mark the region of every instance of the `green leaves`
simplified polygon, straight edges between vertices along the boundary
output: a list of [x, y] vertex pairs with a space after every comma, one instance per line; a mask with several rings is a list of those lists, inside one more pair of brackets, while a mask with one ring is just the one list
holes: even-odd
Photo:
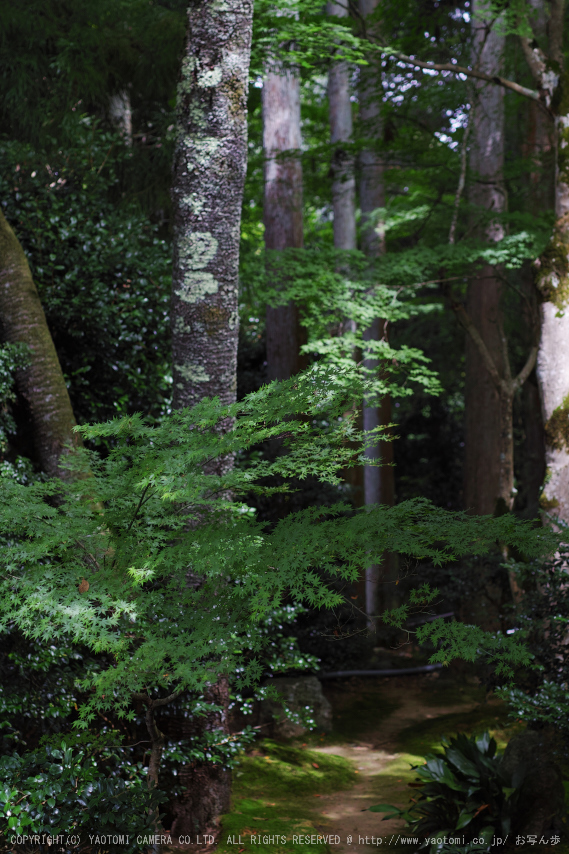
[[[116, 747], [111, 744], [118, 739], [118, 733], [109, 733], [106, 738], [99, 739], [91, 737], [91, 747], [85, 747], [78, 738], [76, 744], [70, 747], [59, 737], [58, 747], [50, 744], [22, 755], [3, 756], [0, 762], [0, 817], [15, 834], [56, 834], [63, 829], [70, 833], [97, 828], [98, 832], [121, 832], [125, 834], [151, 833], [153, 829], [153, 816], [151, 811], [165, 798], [161, 792], [148, 791], [143, 764], [121, 762]], [[127, 840], [125, 850], [133, 853], [139, 849], [133, 840], [130, 848]], [[104, 772], [96, 757], [104, 760]]]
[[[424, 838], [421, 848], [428, 848], [431, 854], [442, 852], [469, 851], [488, 852], [495, 833], [504, 836], [511, 831], [511, 818], [521, 787], [512, 787], [511, 782], [501, 770], [500, 757], [496, 757], [496, 744], [488, 732], [476, 738], [460, 734], [443, 743], [443, 754], [427, 755], [425, 765], [417, 766], [417, 783], [411, 784], [418, 792], [418, 798], [407, 810], [381, 805], [369, 808], [375, 812], [389, 812], [383, 820], [395, 817], [405, 818], [410, 834]], [[456, 848], [452, 843], [443, 842], [444, 838], [460, 835], [465, 841], [465, 847]]]
[[[44, 644], [74, 641], [95, 653], [112, 655], [112, 666], [87, 670], [79, 686], [88, 693], [77, 726], [85, 726], [97, 711], [113, 710], [120, 719], [131, 716], [132, 693], [148, 692], [157, 698], [174, 690], [199, 692], [223, 675], [238, 673], [241, 684], [252, 684], [259, 676], [259, 657], [267, 636], [255, 628], [285, 601], [321, 608], [337, 605], [342, 596], [326, 583], [327, 578], [353, 581], [386, 550], [439, 563], [489, 548], [498, 539], [535, 555], [553, 545], [553, 535], [507, 517], [480, 518], [450, 513], [420, 500], [356, 511], [346, 504], [304, 510], [284, 518], [268, 531], [245, 509], [250, 492], [272, 494], [266, 480], [276, 474], [285, 479], [310, 475], [335, 483], [343, 467], [362, 455], [363, 436], [355, 428], [350, 414], [365, 392], [366, 384], [355, 370], [348, 376], [318, 365], [289, 381], [264, 387], [234, 406], [223, 406], [216, 400], [205, 400], [191, 410], [173, 413], [155, 427], [138, 415], [78, 429], [92, 440], [112, 439], [110, 452], [104, 458], [89, 450], [68, 458], [79, 477], [24, 486], [8, 481], [0, 494], [0, 523], [4, 546], [0, 553], [0, 630], [12, 626]], [[496, 639], [470, 627], [432, 623], [420, 631], [436, 644], [435, 661], [455, 655], [470, 656], [481, 649], [501, 664], [526, 653], [517, 636]], [[285, 451], [273, 461], [252, 456], [247, 464], [220, 474], [212, 471], [211, 461], [250, 451], [258, 442], [279, 437]], [[424, 586], [415, 591], [408, 608], [425, 609], [437, 594]], [[391, 620], [401, 625], [408, 613], [404, 607]]]

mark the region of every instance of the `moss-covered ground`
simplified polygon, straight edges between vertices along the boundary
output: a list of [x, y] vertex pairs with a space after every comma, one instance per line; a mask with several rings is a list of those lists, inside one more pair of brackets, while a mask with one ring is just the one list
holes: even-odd
[[320, 818], [317, 798], [334, 791], [349, 789], [353, 785], [356, 775], [350, 762], [339, 756], [327, 755], [299, 746], [285, 745], [266, 740], [242, 758], [234, 775], [232, 812], [224, 817], [218, 852], [235, 854], [236, 850], [244, 852], [252, 851], [275, 854], [282, 852], [303, 852], [307, 854], [325, 854], [329, 849], [327, 842], [317, 839], [328, 835], [316, 829], [314, 822]]

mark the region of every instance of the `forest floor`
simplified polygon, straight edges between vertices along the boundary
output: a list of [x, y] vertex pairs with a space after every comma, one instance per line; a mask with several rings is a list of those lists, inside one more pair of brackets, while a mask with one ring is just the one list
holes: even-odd
[[[422, 763], [424, 754], [440, 748], [441, 738], [458, 732], [477, 733], [489, 730], [502, 748], [521, 726], [511, 721], [503, 704], [492, 695], [488, 696], [473, 678], [451, 678], [440, 672], [428, 675], [387, 678], [357, 678], [324, 682], [324, 690], [333, 707], [333, 730], [331, 734], [314, 733], [302, 739], [283, 743], [263, 740], [242, 758], [234, 776], [232, 813], [224, 817], [217, 854], [334, 854], [361, 854], [375, 850], [398, 854], [417, 851], [418, 847], [405, 831], [402, 820], [382, 821], [381, 814], [368, 812], [368, 807], [379, 803], [406, 806], [413, 791], [407, 787], [416, 775], [410, 766]], [[563, 843], [548, 850], [566, 854], [569, 850]], [[525, 854], [525, 847], [516, 847], [516, 854]]]

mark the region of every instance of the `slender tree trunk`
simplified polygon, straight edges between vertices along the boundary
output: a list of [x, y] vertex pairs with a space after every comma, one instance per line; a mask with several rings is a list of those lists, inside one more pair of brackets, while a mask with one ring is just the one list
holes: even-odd
[[[302, 167], [299, 154], [301, 146], [300, 105], [300, 79], [294, 72], [272, 68], [264, 79], [262, 95], [263, 127], [263, 142], [265, 158], [264, 202], [265, 245], [267, 250], [283, 250], [289, 248], [303, 248]], [[305, 334], [300, 324], [299, 307], [291, 302], [282, 306], [266, 307], [267, 373], [269, 380], [289, 378], [304, 368], [307, 360], [300, 355], [300, 348], [305, 341]], [[281, 273], [274, 259], [268, 263], [268, 276], [279, 277]]]
[[[371, 260], [385, 251], [385, 238], [381, 220], [377, 218], [377, 210], [385, 206], [385, 201], [382, 158], [372, 146], [364, 147], [360, 155], [360, 196], [362, 249]], [[380, 442], [365, 453], [371, 460], [382, 460], [382, 466], [365, 466], [364, 471], [364, 504], [393, 504], [394, 496], [393, 452], [392, 442]], [[380, 139], [382, 135], [382, 102], [381, 69], [375, 60], [361, 70], [360, 103], [360, 118], [363, 135], [369, 139]], [[379, 601], [379, 581], [381, 577], [387, 580], [392, 574], [394, 558], [386, 554], [383, 567], [371, 566], [366, 570], [365, 585], [366, 614], [371, 615], [378, 613], [382, 606]], [[391, 423], [391, 400], [387, 395], [379, 406], [363, 404], [363, 427], [366, 431]], [[359, 0], [359, 11], [370, 34], [377, 28], [377, 23], [371, 17], [378, 7], [378, 0]], [[387, 333], [386, 323], [379, 318], [364, 333], [364, 340], [374, 341], [381, 340]], [[368, 359], [364, 362], [369, 369], [375, 370], [378, 366], [377, 361]]]
[[[345, 250], [353, 250], [357, 249], [356, 234], [356, 192], [353, 155], [344, 147], [352, 142], [353, 130], [352, 107], [350, 96], [350, 74], [347, 62], [334, 62], [329, 71], [328, 90], [330, 125], [330, 140], [333, 147], [332, 160], [332, 190], [334, 241], [335, 248]], [[328, 2], [327, 11], [329, 15], [341, 18], [348, 17], [348, 9], [346, 3]]]
[[68, 471], [61, 465], [68, 448], [80, 445], [79, 435], [73, 433], [73, 428], [76, 424], [69, 396], [58, 358], [34, 281], [24, 252], [14, 232], [0, 210], [0, 323], [2, 338], [7, 343], [24, 343], [30, 347], [30, 362], [27, 368], [18, 371], [16, 377], [18, 389], [28, 405], [33, 426], [35, 451], [42, 470], [49, 475], [67, 479]]
[[[539, 213], [554, 209], [554, 194], [555, 172], [554, 166], [553, 123], [537, 101], [528, 99], [525, 103], [526, 119], [526, 131], [522, 146], [522, 156], [534, 165], [527, 177], [527, 209]], [[535, 519], [539, 513], [539, 500], [545, 474], [545, 437], [537, 375], [534, 370], [522, 390], [523, 448], [523, 460], [519, 506], [526, 518]], [[522, 270], [522, 286], [527, 298], [524, 321], [527, 328], [531, 329], [535, 322], [535, 301], [537, 297], [534, 282], [534, 270], [528, 263]], [[529, 0], [534, 9], [534, 15], [531, 22], [533, 29], [540, 43], [547, 43], [547, 15], [539, 0]]]
[[[499, 503], [511, 510], [513, 502], [513, 454], [512, 425], [508, 420], [511, 404], [509, 398], [492, 380], [476, 342], [468, 335], [466, 342], [464, 504], [469, 513], [493, 514]], [[470, 162], [473, 183], [469, 199], [476, 209], [473, 215], [480, 224], [474, 230], [481, 237], [491, 241], [499, 241], [504, 235], [501, 224], [483, 219], [491, 212], [502, 213], [506, 206], [504, 179], [504, 89], [491, 83], [476, 81], [472, 106]], [[502, 282], [491, 265], [485, 265], [477, 277], [469, 282], [467, 294], [467, 310], [490, 354], [500, 376], [505, 376], [507, 356], [502, 309]], [[501, 73], [505, 39], [491, 26], [492, 21], [481, 18], [480, 3], [476, 0], [472, 16], [473, 65], [483, 72], [493, 76]]]
[[[190, 0], [188, 11], [188, 32], [177, 98], [178, 124], [173, 174], [174, 248], [172, 311], [174, 405], [177, 409], [197, 403], [206, 396], [217, 396], [226, 404], [236, 399], [236, 363], [238, 336], [238, 267], [241, 209], [247, 158], [247, 95], [253, 4], [247, 0], [226, 0], [222, 3], [212, 3], [208, 0]], [[216, 826], [219, 815], [230, 808], [230, 773], [218, 767], [204, 764], [198, 768], [182, 770], [185, 791], [176, 806], [172, 832], [176, 836], [210, 832]], [[222, 711], [197, 722], [199, 727], [227, 730], [228, 684], [224, 679], [210, 689]], [[219, 473], [231, 465], [231, 460], [220, 460], [216, 466]]]
[[[349, 148], [353, 141], [353, 122], [349, 66], [343, 61], [331, 64], [328, 79], [328, 91], [330, 134], [330, 142], [333, 147], [331, 168], [332, 174], [332, 197], [334, 244], [336, 249], [347, 251], [357, 249], [356, 222], [356, 198], [355, 159]], [[351, 489], [354, 506], [362, 506], [364, 502], [364, 469], [360, 466], [354, 466], [346, 469], [343, 476]], [[347, 4], [335, 2], [327, 2], [327, 12], [330, 16], [345, 18], [349, 15]], [[356, 321], [346, 319], [343, 326], [345, 331], [356, 331]], [[357, 417], [358, 427], [362, 428], [362, 412], [360, 407]], [[360, 350], [355, 350], [354, 358], [357, 362], [361, 357]], [[346, 265], [340, 265], [340, 271], [350, 275]]]

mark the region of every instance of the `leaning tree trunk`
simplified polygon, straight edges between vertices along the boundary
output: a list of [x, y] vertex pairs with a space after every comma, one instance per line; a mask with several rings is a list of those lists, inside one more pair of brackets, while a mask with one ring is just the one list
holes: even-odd
[[[263, 129], [263, 143], [265, 159], [264, 198], [265, 248], [269, 250], [299, 249], [303, 246], [302, 173], [300, 156], [301, 142], [300, 107], [300, 78], [290, 70], [272, 66], [264, 78], [262, 94]], [[299, 351], [305, 340], [305, 332], [301, 326], [298, 306], [291, 302], [284, 305], [266, 307], [267, 373], [269, 380], [290, 378], [305, 367], [306, 361]], [[282, 275], [273, 256], [268, 262], [267, 271], [273, 281]]]
[[[385, 206], [382, 158], [372, 144], [363, 148], [360, 155], [360, 178], [361, 238], [363, 251], [372, 261], [385, 251], [385, 239], [381, 221], [373, 214]], [[382, 466], [371, 465], [364, 468], [364, 504], [394, 504], [393, 448], [391, 442], [378, 442], [374, 447], [367, 448], [366, 455], [372, 460], [382, 460]], [[377, 61], [372, 59], [369, 66], [362, 67], [360, 93], [360, 119], [363, 136], [370, 140], [380, 140], [382, 135], [382, 119], [381, 112], [382, 100], [381, 69]], [[380, 611], [379, 592], [380, 577], [386, 580], [392, 575], [394, 557], [386, 554], [383, 567], [371, 566], [366, 570], [365, 583], [365, 612], [371, 616]], [[386, 395], [379, 404], [369, 405], [364, 400], [363, 409], [363, 427], [365, 431], [391, 423], [391, 398]], [[378, 0], [359, 0], [359, 12], [371, 36], [377, 27], [377, 22], [370, 18], [379, 6]], [[382, 339], [387, 331], [385, 322], [378, 318], [364, 333], [364, 340], [376, 341]], [[368, 359], [364, 363], [371, 371], [379, 366], [376, 361]]]
[[18, 371], [16, 375], [17, 386], [29, 409], [33, 426], [35, 451], [42, 470], [49, 475], [66, 479], [70, 474], [62, 464], [69, 448], [80, 445], [79, 436], [72, 431], [76, 423], [62, 371], [36, 287], [24, 252], [14, 232], [0, 210], [0, 324], [2, 340], [8, 343], [24, 343], [30, 347], [30, 361], [27, 367]]
[[[177, 97], [177, 139], [173, 173], [174, 243], [173, 288], [171, 310], [173, 343], [174, 407], [178, 409], [197, 403], [206, 396], [217, 396], [224, 404], [236, 401], [236, 365], [238, 334], [238, 267], [241, 209], [247, 158], [247, 98], [253, 3], [242, 0], [226, 0], [222, 3], [212, 3], [208, 0], [191, 0], [188, 11], [188, 32]], [[220, 814], [228, 810], [230, 799], [230, 774], [219, 767], [205, 764], [181, 771], [186, 789], [176, 806], [172, 831], [176, 836], [210, 832]], [[221, 707], [221, 712], [197, 719], [202, 730], [227, 729], [228, 685], [223, 679], [210, 689], [210, 700]], [[219, 473], [232, 463], [226, 459], [217, 464]]]
[[[504, 396], [503, 389], [494, 383], [477, 344], [471, 337], [466, 337], [464, 504], [469, 513], [493, 515], [499, 503], [504, 509], [511, 509], [513, 502], [513, 438], [511, 404]], [[504, 179], [504, 89], [491, 83], [477, 81], [473, 89], [470, 144], [470, 166], [472, 177], [470, 200], [475, 209], [473, 215], [480, 224], [475, 229], [478, 236], [489, 241], [500, 241], [504, 235], [502, 225], [488, 219], [490, 212], [503, 213], [506, 206]], [[502, 282], [494, 267], [485, 265], [475, 278], [469, 281], [467, 295], [467, 311], [486, 346], [500, 376], [505, 376], [507, 356], [502, 309]], [[478, 0], [473, 8], [472, 38], [473, 42], [473, 65], [484, 73], [495, 76], [501, 73], [505, 40], [480, 14]]]

